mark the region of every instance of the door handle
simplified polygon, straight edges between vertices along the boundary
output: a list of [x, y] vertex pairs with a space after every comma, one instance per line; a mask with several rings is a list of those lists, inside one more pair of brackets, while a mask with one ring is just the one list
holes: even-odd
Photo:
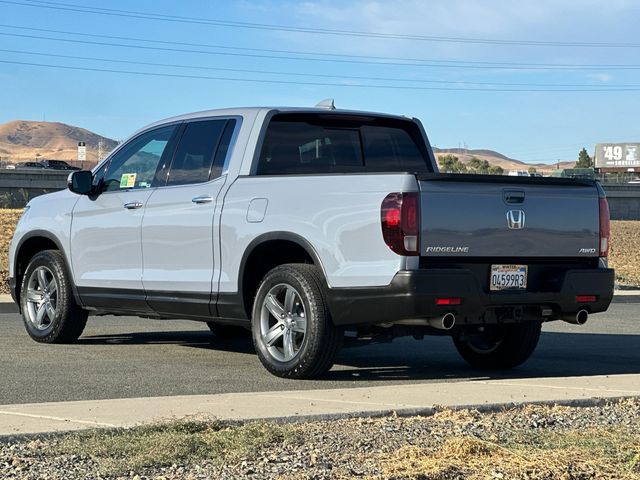
[[138, 209], [142, 207], [143, 205], [143, 203], [138, 201], [133, 201], [135, 202], [129, 202], [124, 204], [124, 208], [129, 209]]
[[213, 201], [213, 197], [212, 197], [208, 195], [202, 195], [192, 198], [192, 202], [196, 204], [199, 204], [210, 203]]

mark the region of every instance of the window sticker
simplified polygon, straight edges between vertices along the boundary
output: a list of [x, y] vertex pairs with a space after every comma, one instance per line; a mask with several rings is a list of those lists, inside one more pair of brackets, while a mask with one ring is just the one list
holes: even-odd
[[135, 182], [137, 174], [135, 173], [126, 173], [121, 176], [120, 188], [132, 188], [135, 186]]

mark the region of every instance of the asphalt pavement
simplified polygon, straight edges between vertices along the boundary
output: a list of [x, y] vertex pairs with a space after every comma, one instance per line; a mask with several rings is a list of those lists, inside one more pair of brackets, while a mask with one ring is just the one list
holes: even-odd
[[10, 404], [185, 395], [201, 395], [243, 392], [268, 392], [403, 385], [434, 384], [434, 390], [444, 383], [475, 380], [605, 376], [640, 373], [640, 302], [640, 296], [620, 299], [605, 313], [592, 316], [588, 324], [582, 327], [556, 322], [546, 324], [538, 349], [526, 364], [507, 373], [472, 371], [460, 358], [448, 337], [427, 337], [423, 340], [398, 339], [391, 343], [342, 349], [336, 365], [325, 378], [312, 381], [283, 380], [272, 376], [263, 369], [254, 353], [250, 339], [222, 340], [213, 336], [204, 324], [186, 321], [163, 321], [124, 317], [91, 317], [84, 334], [77, 344], [69, 345], [43, 345], [30, 340], [17, 313], [0, 313], [0, 404]]

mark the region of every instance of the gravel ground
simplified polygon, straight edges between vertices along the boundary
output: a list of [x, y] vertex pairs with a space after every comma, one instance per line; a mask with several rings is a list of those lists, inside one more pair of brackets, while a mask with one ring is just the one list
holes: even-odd
[[640, 400], [625, 400], [594, 407], [528, 406], [495, 413], [481, 413], [470, 410], [443, 410], [430, 417], [402, 417], [368, 418], [280, 425], [263, 423], [235, 426], [196, 422], [143, 428], [126, 431], [97, 431], [0, 445], [0, 478], [51, 479], [112, 478], [202, 479], [207, 478], [298, 479], [370, 478], [459, 479], [475, 478], [558, 479], [617, 478], [640, 479]]

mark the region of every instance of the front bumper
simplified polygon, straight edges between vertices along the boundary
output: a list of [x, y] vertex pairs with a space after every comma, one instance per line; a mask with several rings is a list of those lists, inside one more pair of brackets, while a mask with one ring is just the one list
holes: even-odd
[[[490, 292], [480, 284], [470, 270], [460, 269], [434, 268], [411, 271], [400, 271], [394, 277], [390, 285], [383, 287], [377, 287], [328, 289], [328, 301], [334, 323], [339, 326], [358, 325], [371, 325], [415, 319], [437, 318], [449, 312], [456, 314], [456, 324], [483, 324], [542, 319], [554, 320], [566, 315], [573, 315], [583, 308], [591, 313], [604, 312], [612, 301], [614, 284], [614, 270], [605, 268], [567, 270], [559, 290], [550, 292], [514, 291]], [[462, 298], [461, 305], [436, 305], [436, 298]], [[585, 304], [576, 303], [576, 295], [596, 295], [596, 302]]]

